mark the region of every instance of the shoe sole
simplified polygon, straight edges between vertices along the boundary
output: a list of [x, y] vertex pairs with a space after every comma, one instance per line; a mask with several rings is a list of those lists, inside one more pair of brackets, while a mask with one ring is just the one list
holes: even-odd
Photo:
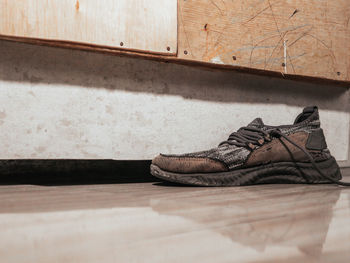
[[[313, 167], [311, 163], [279, 162], [281, 163], [272, 163], [253, 167], [234, 170], [226, 172], [214, 173], [198, 173], [188, 174], [174, 173], [162, 170], [156, 165], [152, 164], [150, 168], [151, 174], [156, 177], [167, 181], [189, 185], [206, 186], [236, 186], [262, 184], [273, 183], [299, 183], [310, 184], [331, 183], [331, 182], [319, 175], [317, 171]], [[315, 163], [322, 172], [336, 180], [340, 180], [342, 178], [339, 167], [335, 159], [333, 157], [324, 161]]]

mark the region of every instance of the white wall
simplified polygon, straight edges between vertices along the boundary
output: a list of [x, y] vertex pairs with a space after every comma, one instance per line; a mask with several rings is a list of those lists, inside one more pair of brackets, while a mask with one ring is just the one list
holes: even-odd
[[233, 72], [211, 71], [179, 65], [78, 51], [22, 44], [0, 41], [0, 137], [2, 144], [0, 155], [1, 159], [24, 158], [103, 158], [126, 159], [150, 159], [159, 152], [174, 153], [202, 150], [216, 145], [227, 137], [231, 132], [248, 123], [257, 116], [262, 117], [267, 124], [290, 124], [304, 105], [316, 105], [320, 107], [321, 120], [330, 149], [338, 160], [348, 160], [349, 145], [350, 101], [350, 92], [344, 87], [303, 83]]

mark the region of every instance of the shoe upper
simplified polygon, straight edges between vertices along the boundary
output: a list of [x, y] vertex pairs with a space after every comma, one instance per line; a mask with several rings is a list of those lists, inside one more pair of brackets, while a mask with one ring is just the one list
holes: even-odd
[[305, 107], [303, 112], [299, 114], [292, 125], [270, 126], [264, 124], [261, 118], [257, 118], [248, 125], [231, 134], [227, 141], [221, 143], [216, 147], [209, 150], [191, 153], [181, 154], [161, 154], [152, 160], [152, 164], [156, 165], [163, 170], [178, 173], [207, 173], [222, 172], [245, 167], [250, 167], [268, 163], [292, 161], [303, 162], [309, 161], [303, 152], [283, 138], [277, 138], [269, 135], [271, 132], [277, 129], [298, 145], [307, 149], [316, 161], [330, 158], [331, 156], [326, 144], [323, 132], [320, 126], [318, 110], [317, 106]]

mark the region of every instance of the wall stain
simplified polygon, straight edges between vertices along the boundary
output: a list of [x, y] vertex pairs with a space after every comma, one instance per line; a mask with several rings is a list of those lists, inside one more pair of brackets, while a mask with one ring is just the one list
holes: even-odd
[[111, 106], [107, 105], [106, 104], [105, 109], [106, 113], [113, 114], [113, 108]]
[[4, 119], [8, 116], [7, 115], [5, 111], [0, 111], [0, 119]]
[[5, 111], [0, 111], [0, 126], [4, 124], [4, 119], [5, 119], [7, 115]]
[[66, 119], [62, 119], [61, 121], [60, 119], [60, 123], [64, 126], [69, 126], [73, 123], [72, 122]]
[[34, 97], [36, 97], [35, 93], [33, 91], [29, 91], [28, 94]]
[[46, 147], [40, 146], [38, 147], [37, 148], [36, 146], [35, 151], [40, 154], [41, 153], [45, 151], [46, 149]]
[[140, 123], [140, 126], [143, 126], [152, 125], [152, 121], [151, 119], [147, 119], [143, 114], [142, 112], [138, 111], [137, 111], [133, 114], [133, 118]]

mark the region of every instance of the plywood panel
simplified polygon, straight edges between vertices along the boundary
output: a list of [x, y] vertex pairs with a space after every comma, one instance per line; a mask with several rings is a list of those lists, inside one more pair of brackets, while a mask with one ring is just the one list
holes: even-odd
[[350, 0], [333, 1], [329, 0], [318, 1], [314, 0], [252, 0], [248, 1], [240, 0], [213, 0], [209, 1], [199, 0], [179, 0], [179, 57], [194, 60], [280, 72], [284, 74], [294, 74], [350, 81]]
[[[238, 70], [258, 74], [310, 81], [319, 80], [323, 82], [337, 83], [343, 86], [350, 83], [350, 0], [333, 1], [329, 0], [233, 0], [178, 0], [178, 6], [176, 0], [151, 1], [141, 0], [106, 0], [102, 3], [91, 0], [24, 0], [20, 1], [0, 0], [0, 38], [17, 41], [89, 50], [121, 55], [136, 56], [165, 61], [225, 69]], [[178, 25], [178, 40], [176, 33]]]
[[0, 0], [0, 34], [7, 36], [66, 41], [121, 48], [168, 54], [175, 54], [177, 49], [177, 0], [106, 0], [102, 1], [90, 0], [23, 0], [19, 1], [9, 0]]

